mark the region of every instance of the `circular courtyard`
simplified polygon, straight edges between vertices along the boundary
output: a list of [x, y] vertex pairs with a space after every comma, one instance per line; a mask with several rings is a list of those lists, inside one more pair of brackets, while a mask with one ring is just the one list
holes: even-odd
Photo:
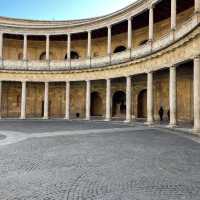
[[199, 200], [200, 192], [200, 144], [182, 133], [174, 132], [158, 128], [151, 128], [143, 126], [139, 124], [128, 124], [117, 122], [73, 121], [69, 122], [63, 121], [9, 121], [0, 121], [1, 130], [0, 135], [0, 199], [5, 200], [184, 200]]

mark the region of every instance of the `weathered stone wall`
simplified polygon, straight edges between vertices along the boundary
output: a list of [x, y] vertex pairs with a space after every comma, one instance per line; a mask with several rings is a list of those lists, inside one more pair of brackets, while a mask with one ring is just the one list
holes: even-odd
[[21, 97], [21, 84], [16, 82], [3, 82], [2, 87], [2, 117], [6, 117], [10, 118], [15, 117], [19, 117], [20, 115]]
[[43, 117], [44, 106], [44, 100], [43, 102], [44, 96], [44, 83], [27, 83], [27, 93], [26, 114], [28, 118], [39, 117]]

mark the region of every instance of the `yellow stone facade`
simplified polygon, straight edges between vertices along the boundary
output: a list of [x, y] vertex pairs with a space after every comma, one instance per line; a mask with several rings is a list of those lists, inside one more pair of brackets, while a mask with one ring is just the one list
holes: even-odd
[[[20, 118], [23, 111], [22, 104], [22, 94], [25, 94], [25, 112], [26, 118], [42, 118], [48, 109], [48, 118], [67, 118], [68, 111], [70, 118], [80, 118], [84, 119], [88, 112], [87, 108], [89, 104], [89, 115], [103, 119], [107, 117], [110, 108], [111, 117], [127, 120], [127, 104], [130, 103], [130, 109], [131, 119], [146, 118], [152, 114], [154, 120], [159, 120], [159, 110], [162, 106], [164, 110], [164, 120], [169, 121], [169, 112], [173, 114], [170, 109], [173, 97], [170, 97], [170, 84], [174, 84], [172, 78], [170, 80], [170, 70], [172, 66], [176, 66], [176, 81], [175, 79], [176, 102], [175, 117], [178, 122], [193, 122], [196, 115], [194, 108], [198, 108], [195, 99], [194, 85], [198, 83], [194, 75], [195, 60], [200, 54], [200, 28], [199, 26], [200, 18], [197, 5], [193, 5], [176, 14], [176, 30], [171, 30], [171, 17], [154, 23], [153, 29], [154, 37], [154, 41], [149, 41], [150, 24], [135, 30], [132, 26], [131, 43], [132, 48], [129, 52], [137, 54], [129, 59], [122, 62], [107, 65], [102, 67], [84, 67], [53, 70], [48, 70], [40, 69], [40, 64], [44, 61], [40, 61], [41, 53], [46, 53], [47, 47], [46, 35], [50, 35], [49, 54], [51, 59], [46, 61], [56, 60], [58, 63], [66, 59], [66, 55], [69, 50], [68, 37], [66, 33], [66, 40], [56, 41], [50, 39], [53, 35], [51, 26], [46, 22], [34, 22], [36, 27], [42, 24], [40, 31], [36, 34], [36, 29], [30, 28], [28, 21], [16, 21], [19, 27], [14, 29], [13, 35], [19, 32], [23, 32], [28, 35], [27, 50], [27, 60], [23, 61], [24, 47], [24, 40], [18, 37], [14, 38], [4, 37], [2, 44], [2, 62], [0, 71], [1, 89], [1, 118]], [[108, 37], [103, 36], [98, 38], [91, 38], [91, 59], [106, 57], [108, 48]], [[119, 18], [120, 20], [127, 13], [135, 13], [140, 7], [139, 2], [113, 16], [108, 16], [107, 19], [97, 19], [98, 23], [91, 20], [91, 24], [100, 25], [106, 27]], [[78, 53], [81, 60], [88, 59], [88, 38], [71, 40], [70, 50]], [[7, 69], [4, 63], [8, 62], [17, 63], [17, 60], [22, 60], [25, 64], [33, 60], [39, 61], [38, 68], [37, 70], [23, 70], [13, 68]], [[119, 45], [128, 48], [128, 31], [113, 35], [111, 41], [111, 47], [112, 53]], [[78, 30], [77, 25], [66, 24], [66, 31], [71, 30], [70, 35], [74, 34], [73, 29]], [[153, 73], [152, 96], [149, 91], [151, 87], [147, 74]], [[69, 103], [67, 100], [66, 82], [70, 82], [70, 90]], [[26, 31], [30, 29], [37, 38], [32, 41]], [[156, 1], [143, 1], [141, 8], [148, 6], [150, 2], [154, 4], [159, 3]], [[14, 24], [15, 19], [1, 19], [2, 23]], [[109, 102], [107, 81], [111, 79], [110, 98], [110, 106]], [[50, 33], [42, 34], [43, 26], [49, 26]], [[131, 87], [129, 92], [127, 84], [127, 77], [131, 77]], [[45, 89], [48, 95], [48, 101], [47, 110], [45, 107]], [[11, 29], [5, 30], [0, 30], [4, 35], [8, 34], [12, 34]], [[56, 27], [61, 25], [58, 22], [53, 29], [55, 33], [61, 29]], [[22, 90], [22, 82], [26, 82], [26, 94]], [[153, 99], [152, 109], [149, 105], [150, 97]], [[142, 48], [140, 44], [147, 40], [146, 46]], [[37, 37], [40, 35], [44, 36], [42, 42]], [[45, 88], [45, 82], [48, 83], [48, 92]], [[89, 22], [85, 22], [85, 27], [88, 27]], [[145, 54], [147, 48], [151, 49]], [[116, 54], [111, 54], [110, 59]], [[129, 103], [127, 98], [132, 99]], [[168, 37], [170, 42], [166, 41]], [[88, 93], [90, 97], [88, 100]]]

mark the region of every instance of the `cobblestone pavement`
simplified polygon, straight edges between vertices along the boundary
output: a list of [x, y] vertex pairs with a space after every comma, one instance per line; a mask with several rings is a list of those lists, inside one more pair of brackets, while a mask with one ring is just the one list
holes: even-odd
[[0, 140], [2, 140], [6, 138], [6, 136], [0, 134]]
[[[40, 122], [27, 122], [30, 124], [19, 122], [1, 122], [1, 127], [5, 127], [5, 131], [15, 131], [15, 124], [18, 124], [16, 135], [21, 131], [25, 134], [41, 134], [41, 137], [29, 138], [20, 142], [8, 145], [0, 146], [0, 199], [3, 200], [200, 200], [200, 144], [179, 135], [173, 134], [157, 129], [150, 129], [142, 127], [130, 127], [124, 124], [97, 122], [83, 122], [83, 127], [81, 122], [70, 122], [63, 124], [65, 122], [48, 122], [42, 130], [40, 126], [44, 127], [44, 124]], [[50, 135], [54, 134], [55, 130], [53, 125], [57, 123], [61, 125], [58, 131], [76, 131], [75, 134], [67, 135], [54, 135], [54, 137], [49, 137], [46, 132]], [[82, 130], [89, 133], [90, 134], [81, 134]]]
[[23, 120], [1, 120], [0, 123], [1, 130], [8, 131], [13, 131], [27, 134], [38, 133], [52, 132], [63, 131], [78, 130], [99, 129], [109, 129], [113, 128], [113, 123], [115, 128], [117, 128], [126, 127], [127, 125], [122, 123], [114, 122], [107, 123], [103, 121], [97, 121], [99, 122], [94, 121], [90, 121], [90, 122], [82, 120], [83, 121], [73, 120], [75, 121], [57, 120], [46, 120], [48, 121], [40, 120], [28, 120], [24, 122]]

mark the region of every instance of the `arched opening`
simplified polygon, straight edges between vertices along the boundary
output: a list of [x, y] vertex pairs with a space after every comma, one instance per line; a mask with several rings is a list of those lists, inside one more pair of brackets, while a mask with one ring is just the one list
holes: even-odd
[[126, 96], [125, 92], [121, 91], [116, 91], [118, 92], [115, 92], [113, 96], [112, 107], [112, 112], [113, 116], [117, 117], [121, 117], [125, 115], [126, 113]]
[[141, 91], [138, 96], [138, 118], [146, 118], [147, 116], [147, 90], [145, 89]]
[[23, 53], [19, 53], [18, 56], [18, 60], [23, 60]]
[[[39, 59], [42, 60], [46, 60], [46, 52], [45, 52], [41, 53], [41, 54]], [[52, 60], [53, 56], [53, 53], [51, 51], [49, 55], [50, 60]]]
[[40, 56], [40, 60], [46, 60], [46, 52], [43, 52]]
[[139, 46], [142, 46], [147, 44], [148, 40], [144, 40], [140, 42]]
[[103, 107], [103, 104], [102, 99], [99, 93], [97, 92], [92, 92], [91, 95], [91, 116], [102, 116], [103, 114], [103, 109], [102, 111]]
[[126, 47], [124, 46], [119, 46], [115, 48], [114, 53], [117, 53], [122, 52], [126, 50]]
[[[72, 60], [75, 59], [79, 59], [80, 57], [78, 53], [74, 51], [71, 51], [71, 53], [70, 57]], [[66, 53], [65, 58], [66, 61], [68, 57], [68, 56]]]

